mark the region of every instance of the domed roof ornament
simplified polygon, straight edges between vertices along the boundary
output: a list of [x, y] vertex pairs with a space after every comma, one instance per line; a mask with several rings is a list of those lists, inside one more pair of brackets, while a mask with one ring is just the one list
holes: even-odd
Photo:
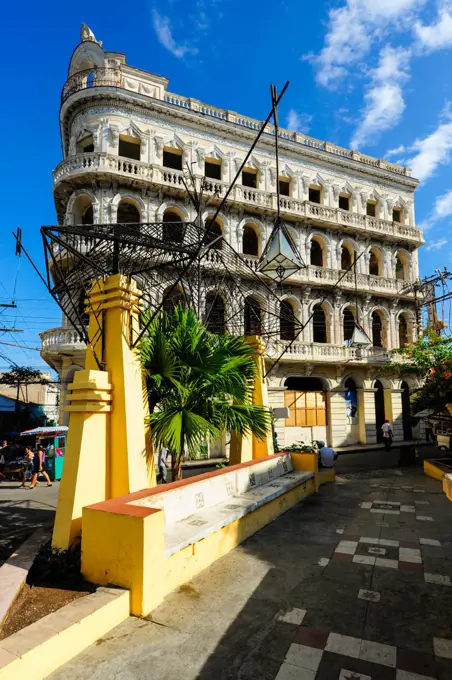
[[99, 46], [103, 46], [101, 41], [97, 41], [94, 34], [90, 28], [84, 23], [83, 22], [81, 26], [80, 37], [80, 41], [83, 42], [93, 42], [97, 43]]

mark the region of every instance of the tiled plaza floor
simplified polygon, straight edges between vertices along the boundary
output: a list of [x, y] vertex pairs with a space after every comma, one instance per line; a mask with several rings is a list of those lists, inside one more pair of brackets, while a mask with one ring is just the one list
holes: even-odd
[[50, 677], [54, 680], [98, 680], [109, 677], [118, 680], [436, 680], [452, 680], [452, 505], [443, 494], [439, 483], [424, 476], [420, 468], [343, 475], [336, 485], [328, 485], [274, 522], [174, 593], [146, 620], [130, 619]]

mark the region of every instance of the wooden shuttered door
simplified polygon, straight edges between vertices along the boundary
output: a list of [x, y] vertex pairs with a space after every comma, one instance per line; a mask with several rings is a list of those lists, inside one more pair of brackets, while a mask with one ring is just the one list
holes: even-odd
[[289, 408], [289, 417], [285, 422], [286, 426], [310, 427], [311, 426], [324, 426], [327, 424], [326, 411], [326, 393], [321, 391], [317, 392], [303, 392], [287, 390], [284, 393], [284, 405]]

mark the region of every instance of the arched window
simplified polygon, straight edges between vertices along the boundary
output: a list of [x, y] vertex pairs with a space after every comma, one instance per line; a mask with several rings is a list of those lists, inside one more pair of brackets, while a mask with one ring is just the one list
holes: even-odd
[[311, 247], [310, 260], [311, 265], [322, 267], [324, 266], [323, 257], [323, 250], [321, 245], [316, 239], [312, 239], [311, 243]]
[[352, 337], [355, 325], [355, 321], [353, 313], [350, 309], [345, 309], [343, 313], [343, 333], [345, 342], [350, 341]]
[[207, 219], [205, 227], [206, 228], [205, 243], [213, 243], [212, 247], [216, 249], [222, 249], [222, 239], [220, 238], [223, 234], [222, 228], [220, 223], [216, 220], [212, 225], [211, 220]]
[[255, 256], [259, 256], [259, 241], [258, 236], [254, 227], [250, 225], [245, 225], [243, 230], [242, 245], [242, 250], [243, 254]]
[[383, 347], [383, 327], [381, 315], [377, 310], [372, 313], [372, 342], [374, 347]]
[[172, 210], [166, 210], [163, 217], [162, 240], [165, 242], [182, 243], [184, 238], [184, 230], [182, 226], [182, 219], [176, 211]]
[[84, 194], [77, 196], [74, 202], [72, 210], [73, 219], [73, 223], [76, 224], [90, 225], [93, 224], [93, 208], [90, 196]]
[[261, 313], [261, 307], [259, 302], [254, 297], [248, 297], [245, 299], [244, 312], [244, 332], [245, 336], [256, 335], [261, 335], [262, 330]]
[[318, 343], [327, 343], [327, 328], [325, 311], [319, 303], [314, 306], [312, 321], [313, 325], [313, 342]]
[[352, 267], [353, 261], [353, 256], [351, 251], [348, 247], [344, 245], [342, 248], [341, 255], [341, 269], [343, 270], [347, 270]]
[[91, 203], [84, 211], [82, 215], [82, 224], [85, 225], [92, 225], [93, 223], [93, 208]]
[[295, 316], [294, 309], [291, 303], [287, 300], [283, 300], [280, 304], [280, 338], [283, 340], [294, 340], [295, 336]]
[[225, 333], [225, 307], [223, 299], [217, 292], [209, 292], [206, 297], [205, 322], [208, 329], [211, 333], [221, 334]]
[[402, 348], [408, 343], [408, 325], [406, 319], [402, 313], [399, 317], [399, 328], [398, 326], [399, 334], [399, 347]]
[[369, 275], [381, 276], [381, 254], [375, 249], [371, 249], [369, 259]]
[[139, 224], [141, 220], [140, 214], [139, 210], [133, 202], [128, 199], [122, 199], [119, 203], [118, 207], [117, 216], [117, 224], [125, 224], [132, 223]]
[[396, 280], [408, 280], [408, 261], [406, 255], [403, 253], [396, 253]]
[[93, 136], [92, 134], [88, 134], [77, 141], [76, 146], [76, 153], [87, 153], [94, 152], [94, 147]]

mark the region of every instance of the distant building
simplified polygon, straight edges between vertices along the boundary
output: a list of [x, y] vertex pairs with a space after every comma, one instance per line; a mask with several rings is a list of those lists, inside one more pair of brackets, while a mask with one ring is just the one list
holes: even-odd
[[[18, 396], [16, 386], [0, 385], [0, 431], [10, 431], [17, 428], [17, 412], [20, 416], [19, 426], [26, 429], [34, 425], [58, 424], [59, 414], [59, 388], [53, 384], [45, 385], [34, 384], [21, 386]], [[42, 376], [52, 382], [51, 375], [43, 372]]]
[[[294, 321], [312, 319], [271, 374], [269, 384], [272, 406], [289, 406], [289, 418], [275, 421], [280, 446], [299, 440], [323, 439], [335, 446], [374, 443], [385, 416], [393, 422], [396, 441], [411, 437], [409, 394], [415, 378], [380, 372], [390, 350], [415, 338], [417, 331], [414, 293], [409, 285], [418, 278], [418, 248], [424, 241], [415, 221], [414, 193], [419, 181], [411, 177], [409, 169], [288, 130], [281, 130], [279, 177], [276, 173], [272, 129], [264, 135], [228, 199], [226, 211], [219, 215], [214, 231], [223, 235], [254, 269], [273, 226], [277, 205], [276, 182], [280, 190], [280, 210], [308, 267], [285, 281], [282, 293], [280, 334], [267, 345], [268, 362], [294, 339]], [[105, 51], [86, 25], [82, 27], [81, 41], [70, 59], [68, 80], [63, 87], [60, 114], [63, 159], [54, 171], [54, 200], [60, 224], [169, 221], [174, 223], [195, 218], [182, 181], [182, 169], [188, 162], [196, 176], [209, 178], [211, 192], [223, 196], [261, 125], [258, 120], [168, 91], [168, 79], [128, 65], [124, 54]], [[64, 318], [61, 327], [42, 332], [42, 356], [60, 375], [64, 393], [75, 372], [83, 367], [85, 346]], [[372, 340], [369, 348], [351, 347], [350, 340], [357, 319]], [[333, 290], [334, 285], [356, 258], [359, 318], [355, 306], [355, 275], [350, 270]], [[260, 299], [250, 291], [248, 309], [260, 310]], [[249, 320], [245, 309], [243, 333], [257, 332]], [[212, 207], [202, 216], [206, 221], [213, 212]], [[227, 309], [218, 312], [227, 318]]]

